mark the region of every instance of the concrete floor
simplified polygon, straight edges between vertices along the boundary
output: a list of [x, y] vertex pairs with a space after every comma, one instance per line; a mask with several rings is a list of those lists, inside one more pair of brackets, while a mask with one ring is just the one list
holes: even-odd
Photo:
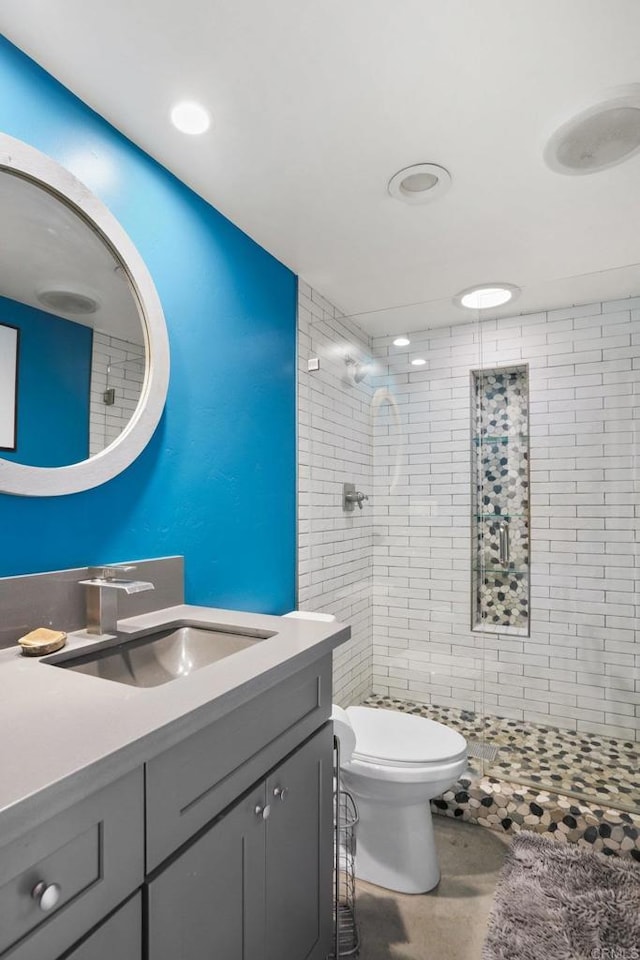
[[483, 827], [436, 815], [434, 823], [442, 875], [440, 886], [429, 894], [412, 896], [397, 894], [363, 882], [358, 882], [357, 913], [361, 938], [360, 960], [480, 960], [486, 922], [491, 906], [497, 880], [508, 844], [508, 839]]

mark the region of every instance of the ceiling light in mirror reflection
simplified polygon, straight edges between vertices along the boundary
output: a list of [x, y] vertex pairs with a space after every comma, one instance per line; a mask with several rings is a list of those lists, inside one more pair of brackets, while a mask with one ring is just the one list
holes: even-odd
[[78, 316], [87, 316], [96, 312], [101, 304], [89, 293], [84, 293], [77, 289], [69, 290], [62, 287], [53, 288], [49, 287], [38, 292], [37, 297], [39, 304], [57, 314], [64, 314]]

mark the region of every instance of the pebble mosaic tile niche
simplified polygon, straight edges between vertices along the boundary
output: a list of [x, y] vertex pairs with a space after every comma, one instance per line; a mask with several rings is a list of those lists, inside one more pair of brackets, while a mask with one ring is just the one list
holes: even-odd
[[520, 366], [472, 372], [472, 629], [525, 636], [529, 634], [530, 585], [529, 580], [529, 437], [528, 367]]

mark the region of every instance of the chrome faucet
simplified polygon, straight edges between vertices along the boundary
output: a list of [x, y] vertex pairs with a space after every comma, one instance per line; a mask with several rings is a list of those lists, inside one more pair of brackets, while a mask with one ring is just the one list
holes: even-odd
[[137, 569], [132, 565], [115, 565], [93, 568], [89, 568], [89, 579], [78, 582], [87, 588], [86, 600], [87, 618], [87, 632], [93, 634], [117, 633], [118, 611], [118, 591], [124, 591], [127, 595], [154, 589], [154, 583], [128, 579], [123, 576]]

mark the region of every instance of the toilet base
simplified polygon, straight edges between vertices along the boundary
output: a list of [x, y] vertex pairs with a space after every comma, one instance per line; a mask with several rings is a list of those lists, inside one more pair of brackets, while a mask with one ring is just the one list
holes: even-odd
[[426, 893], [438, 885], [440, 872], [434, 838], [432, 818], [429, 801], [403, 806], [356, 796], [359, 815], [356, 852], [356, 876], [360, 879], [397, 892], [413, 894]]

